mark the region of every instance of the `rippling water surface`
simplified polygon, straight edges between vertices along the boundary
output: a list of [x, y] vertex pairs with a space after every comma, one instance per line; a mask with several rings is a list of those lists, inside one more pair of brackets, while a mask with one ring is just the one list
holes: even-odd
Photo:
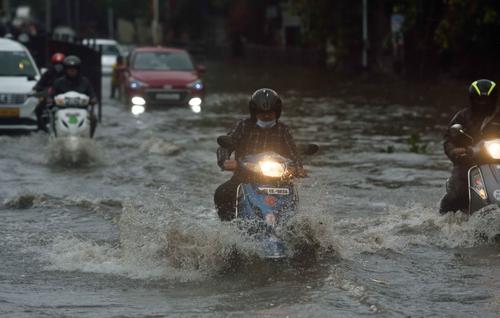
[[[208, 95], [206, 107], [200, 115], [184, 109], [149, 112], [138, 118], [134, 117], [118, 102], [105, 99], [103, 121], [97, 131], [95, 141], [85, 145], [77, 163], [69, 166], [61, 145], [49, 143], [47, 136], [41, 133], [24, 136], [0, 136], [0, 234], [0, 317], [217, 317], [231, 315], [237, 317], [357, 317], [365, 315], [427, 317], [495, 317], [500, 309], [500, 251], [492, 238], [500, 232], [500, 210], [489, 209], [467, 219], [463, 214], [439, 216], [437, 207], [450, 166], [442, 152], [439, 136], [450, 115], [430, 107], [407, 106], [347, 99], [324, 87], [287, 87], [288, 75], [282, 69], [276, 76], [239, 67], [235, 72], [224, 71], [220, 65], [212, 65], [207, 76]], [[310, 177], [299, 181], [301, 213], [293, 221], [297, 225], [288, 238], [303, 249], [305, 256], [280, 263], [268, 263], [260, 258], [258, 245], [231, 224], [221, 224], [217, 219], [212, 200], [213, 190], [230, 175], [219, 170], [215, 162], [216, 136], [225, 133], [237, 119], [244, 116], [248, 95], [258, 86], [255, 77], [265, 85], [278, 86], [285, 100], [284, 121], [291, 127], [298, 142], [317, 142], [322, 149], [316, 156], [306, 159]], [[410, 152], [412, 145], [421, 147], [421, 153]], [[235, 250], [241, 256], [236, 263], [232, 257]]]

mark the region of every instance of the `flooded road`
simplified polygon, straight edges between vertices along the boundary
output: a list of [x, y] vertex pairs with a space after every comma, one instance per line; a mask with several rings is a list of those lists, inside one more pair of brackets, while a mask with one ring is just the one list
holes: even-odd
[[[96, 133], [95, 142], [87, 145], [89, 160], [75, 167], [65, 166], [44, 133], [21, 136], [0, 136], [0, 235], [0, 317], [17, 317], [356, 317], [370, 315], [385, 317], [496, 317], [500, 307], [500, 248], [489, 240], [500, 231], [500, 211], [474, 215], [467, 222], [462, 214], [439, 216], [437, 209], [450, 166], [442, 151], [441, 134], [451, 114], [433, 108], [380, 103], [354, 102], [330, 91], [327, 82], [321, 90], [307, 82], [304, 89], [288, 86], [286, 76], [281, 72], [277, 79], [269, 74], [251, 75], [258, 71], [241, 67], [233, 72], [215, 64], [208, 67], [208, 94], [206, 106], [199, 115], [182, 108], [147, 113], [136, 118], [120, 103], [105, 98], [103, 120]], [[317, 142], [322, 149], [316, 156], [306, 159], [309, 177], [298, 182], [301, 204], [297, 239], [312, 243], [316, 260], [268, 264], [259, 258], [254, 244], [231, 224], [220, 224], [213, 206], [213, 191], [231, 175], [216, 166], [216, 136], [225, 133], [237, 119], [245, 116], [249, 94], [256, 88], [267, 85], [277, 87], [286, 102], [282, 120], [290, 126], [297, 142]], [[247, 261], [237, 266], [228, 263], [228, 254], [236, 249]]]

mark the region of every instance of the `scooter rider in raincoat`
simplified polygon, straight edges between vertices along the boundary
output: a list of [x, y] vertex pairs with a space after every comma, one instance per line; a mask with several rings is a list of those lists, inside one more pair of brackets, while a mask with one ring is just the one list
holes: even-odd
[[[475, 164], [469, 154], [468, 148], [473, 146], [473, 141], [468, 137], [461, 135], [453, 137], [450, 133], [448, 129], [444, 137], [444, 150], [449, 159], [453, 162], [453, 167], [451, 175], [446, 184], [446, 193], [442, 199], [440, 205], [440, 213], [443, 214], [450, 211], [467, 210], [469, 202], [468, 191], [468, 169]], [[480, 138], [482, 130], [498, 113], [497, 104], [498, 96], [496, 83], [486, 79], [482, 79], [473, 82], [469, 88], [469, 96], [470, 106], [456, 113], [449, 124], [449, 128], [456, 123], [462, 125], [464, 132], [476, 140]]]
[[88, 78], [82, 75], [80, 70], [81, 66], [81, 60], [77, 56], [72, 55], [65, 57], [64, 61], [65, 75], [57, 79], [53, 85], [50, 94], [52, 99], [56, 96], [70, 91], [74, 91], [89, 96], [91, 109], [89, 110], [90, 116], [91, 136], [93, 136], [97, 125], [97, 118], [94, 111], [94, 106], [97, 102], [97, 97], [93, 88]]
[[[244, 181], [245, 177], [241, 172], [237, 170], [237, 161], [247, 155], [256, 154], [267, 151], [273, 151], [292, 160], [297, 168], [297, 176], [305, 176], [305, 172], [294, 141], [289, 131], [288, 127], [279, 120], [282, 110], [282, 101], [280, 97], [274, 90], [267, 88], [263, 88], [254, 92], [250, 99], [249, 104], [250, 118], [245, 119], [238, 121], [228, 135], [232, 137], [234, 148], [230, 149], [219, 147], [217, 151], [217, 157], [218, 165], [224, 170], [235, 171], [231, 179], [218, 187], [215, 192], [214, 200], [219, 217], [222, 221], [228, 221], [233, 219], [235, 215], [235, 209], [236, 193], [238, 185]], [[235, 160], [230, 159], [233, 151], [235, 152]]]
[[[37, 93], [48, 93], [49, 88], [51, 87], [56, 79], [64, 75], [64, 67], [63, 62], [65, 58], [65, 54], [57, 52], [59, 53], [54, 53], [51, 57], [51, 67], [47, 71], [43, 73], [40, 79], [33, 88], [33, 91]], [[46, 130], [47, 123], [43, 116], [45, 111], [46, 105], [46, 98], [43, 98], [39, 103], [35, 109], [35, 113], [37, 118], [38, 129], [42, 130]]]

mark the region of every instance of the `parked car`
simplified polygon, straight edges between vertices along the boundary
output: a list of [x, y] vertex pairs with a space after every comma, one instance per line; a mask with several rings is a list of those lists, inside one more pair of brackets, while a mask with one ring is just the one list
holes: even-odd
[[124, 56], [125, 53], [121, 47], [118, 42], [112, 39], [103, 39], [97, 38], [99, 39], [84, 39], [83, 44], [90, 45], [96, 45], [99, 50], [100, 48], [101, 54], [101, 67], [103, 75], [108, 75], [112, 73], [112, 67], [115, 63], [118, 55]]
[[37, 130], [37, 120], [34, 112], [37, 102], [32, 99], [27, 99], [33, 87], [40, 78], [40, 73], [31, 55], [24, 45], [9, 39], [0, 38], [0, 130]]
[[195, 67], [190, 56], [187, 51], [181, 49], [161, 47], [143, 47], [132, 50], [127, 59], [127, 66], [124, 72], [121, 87], [123, 102], [130, 106], [136, 105], [145, 107], [148, 106], [190, 106], [194, 112], [200, 112], [205, 92], [205, 88], [200, 76], [205, 72], [205, 68], [202, 66]]

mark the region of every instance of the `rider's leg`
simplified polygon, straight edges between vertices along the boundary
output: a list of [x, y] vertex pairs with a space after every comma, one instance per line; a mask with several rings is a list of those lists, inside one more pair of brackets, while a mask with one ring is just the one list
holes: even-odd
[[236, 196], [237, 188], [240, 182], [237, 178], [233, 176], [232, 178], [218, 187], [215, 192], [214, 196], [214, 200], [217, 211], [219, 218], [223, 221], [228, 221], [232, 220], [235, 216], [235, 208]]
[[446, 184], [446, 193], [442, 199], [440, 205], [440, 213], [444, 214], [450, 211], [454, 212], [458, 210], [467, 210], [469, 202], [468, 191], [468, 170], [466, 167], [456, 166], [452, 169], [452, 173]]

